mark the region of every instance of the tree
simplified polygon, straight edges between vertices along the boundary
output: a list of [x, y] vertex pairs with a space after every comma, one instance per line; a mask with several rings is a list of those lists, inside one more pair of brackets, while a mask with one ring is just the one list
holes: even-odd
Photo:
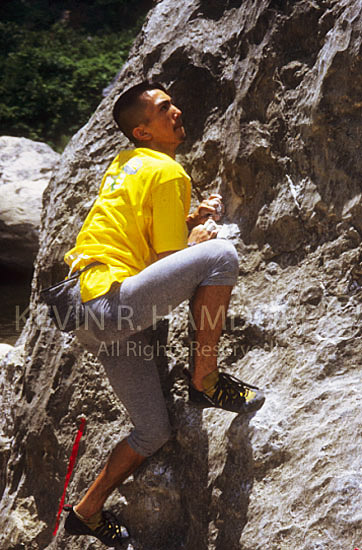
[[[88, 119], [102, 98], [102, 90], [111, 81], [127, 57], [129, 49], [142, 23], [139, 11], [131, 10], [135, 3], [128, 0], [94, 0], [86, 4], [81, 2], [41, 0], [34, 1], [22, 0], [13, 0], [4, 2], [0, 9], [1, 22], [0, 28], [0, 130], [2, 134], [21, 136], [36, 140], [45, 141], [60, 151], [69, 139]], [[149, 7], [149, 2], [139, 2], [144, 10]]]

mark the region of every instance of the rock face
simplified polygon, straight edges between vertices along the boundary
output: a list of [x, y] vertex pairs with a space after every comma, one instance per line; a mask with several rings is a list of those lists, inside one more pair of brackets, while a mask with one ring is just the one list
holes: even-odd
[[1, 195], [0, 210], [0, 265], [5, 266], [9, 269], [26, 270], [32, 269], [35, 257], [38, 250], [38, 241], [43, 192], [50, 179], [52, 171], [60, 156], [44, 143], [34, 142], [28, 139], [6, 136], [1, 136], [0, 141], [0, 191]]
[[[233, 295], [229, 324], [221, 342], [220, 364], [239, 377], [266, 388], [267, 403], [251, 420], [227, 412], [194, 410], [187, 402], [183, 367], [188, 363], [186, 306], [182, 304], [169, 320], [168, 366], [165, 356], [158, 359], [175, 433], [173, 439], [109, 500], [113, 510], [124, 515], [134, 536], [133, 547], [142, 550], [331, 550], [351, 550], [362, 545], [361, 490], [361, 326], [362, 277], [361, 212], [362, 135], [359, 123], [362, 103], [361, 1], [215, 0], [162, 0], [154, 6], [115, 87], [88, 123], [70, 142], [45, 193], [40, 249], [34, 281], [31, 312], [19, 346], [7, 355], [1, 373], [3, 409], [0, 461], [0, 547], [8, 550], [101, 549], [101, 545], [89, 539], [77, 540], [65, 536], [62, 528], [54, 539], [52, 532], [79, 415], [87, 416], [87, 428], [66, 500], [73, 501], [90, 483], [116, 441], [128, 432], [128, 418], [108, 387], [101, 367], [71, 336], [58, 333], [51, 325], [38, 301], [39, 289], [64, 275], [63, 254], [71, 246], [96, 193], [104, 169], [118, 148], [126, 145], [111, 122], [111, 106], [119, 90], [144, 77], [162, 79], [183, 111], [189, 138], [179, 158], [203, 193], [218, 190], [226, 197], [229, 220], [239, 224], [240, 279]], [[164, 342], [166, 328], [161, 326], [158, 337]]]

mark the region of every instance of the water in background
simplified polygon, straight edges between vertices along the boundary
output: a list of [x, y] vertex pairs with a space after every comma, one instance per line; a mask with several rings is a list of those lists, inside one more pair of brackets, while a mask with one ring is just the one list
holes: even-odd
[[24, 316], [22, 316], [26, 309], [29, 303], [31, 282], [31, 276], [27, 275], [22, 275], [10, 273], [6, 274], [3, 273], [0, 282], [0, 291], [1, 295], [0, 304], [0, 343], [6, 343], [14, 345], [19, 337], [24, 326]]

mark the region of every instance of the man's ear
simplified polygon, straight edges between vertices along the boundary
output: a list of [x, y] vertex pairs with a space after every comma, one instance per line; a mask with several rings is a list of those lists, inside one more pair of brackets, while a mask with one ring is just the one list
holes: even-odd
[[132, 134], [134, 138], [138, 141], [149, 141], [153, 138], [151, 133], [146, 131], [143, 125], [140, 125], [133, 129]]

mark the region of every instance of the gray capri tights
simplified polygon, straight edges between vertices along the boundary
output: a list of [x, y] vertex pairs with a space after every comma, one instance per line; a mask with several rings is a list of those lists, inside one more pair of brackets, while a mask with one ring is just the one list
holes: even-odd
[[152, 264], [136, 275], [126, 279], [120, 284], [114, 284], [108, 293], [86, 303], [86, 322], [77, 332], [77, 336], [81, 343], [101, 361], [114, 390], [130, 415], [134, 428], [128, 438], [129, 445], [142, 456], [150, 456], [169, 439], [171, 431], [165, 403], [160, 384], [157, 368], [149, 353], [149, 331], [144, 331], [182, 302], [192, 297], [198, 286], [223, 285], [234, 286], [238, 273], [238, 258], [234, 246], [226, 240], [213, 239], [174, 253]]

